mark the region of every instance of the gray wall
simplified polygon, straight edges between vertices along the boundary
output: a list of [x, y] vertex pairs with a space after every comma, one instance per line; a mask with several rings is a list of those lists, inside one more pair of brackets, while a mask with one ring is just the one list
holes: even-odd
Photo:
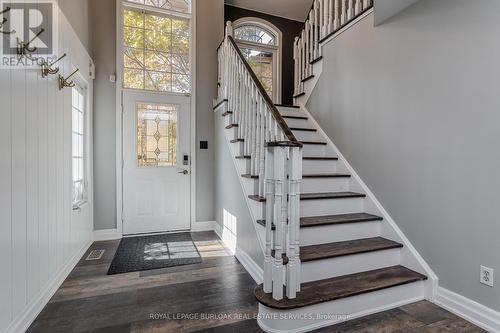
[[[115, 91], [116, 87], [114, 83], [109, 82], [109, 75], [115, 73], [116, 69], [115, 49], [116, 35], [116, 0], [90, 0], [91, 21], [92, 25], [93, 55], [96, 67], [96, 79], [94, 83], [94, 143], [95, 211], [95, 230], [111, 229], [116, 227], [116, 101]], [[196, 176], [196, 221], [215, 221], [213, 190], [214, 186], [213, 177], [214, 173], [213, 122], [212, 100], [216, 97], [217, 65], [216, 49], [223, 37], [223, 29], [222, 24], [224, 17], [223, 0], [212, 0], [210, 1], [197, 1], [198, 14], [196, 18], [197, 32], [196, 46], [197, 50], [196, 63], [197, 72], [196, 93], [197, 102], [196, 113], [196, 155], [197, 159]], [[199, 150], [199, 140], [207, 140], [209, 144], [209, 150]]]
[[479, 265], [483, 264], [500, 271], [500, 224], [498, 220], [500, 153], [499, 145], [500, 121], [499, 103], [500, 51], [500, 35], [500, 2], [493, 0], [423, 0], [374, 29], [372, 15], [324, 47], [324, 71], [308, 105], [309, 109], [339, 148], [440, 278], [439, 285], [500, 311], [500, 279], [492, 289], [479, 283]]
[[[215, 163], [216, 167], [215, 178], [215, 196], [216, 222], [220, 225], [223, 232], [223, 239], [229, 238], [230, 240], [236, 238], [237, 246], [252, 258], [255, 263], [262, 267], [264, 262], [263, 252], [258, 240], [257, 235], [245, 197], [240, 182], [240, 176], [237, 172], [228, 146], [224, 132], [224, 118], [221, 116], [224, 111], [218, 111], [215, 115]], [[237, 219], [235, 228], [228, 221], [233, 219], [226, 217], [226, 224], [224, 217], [225, 210], [227, 216], [233, 216]], [[234, 238], [230, 237], [235, 234]]]
[[91, 35], [91, 25], [89, 25], [89, 2], [92, 0], [58, 0], [59, 6], [66, 17], [71, 24], [73, 28], [90, 55], [92, 52], [92, 41], [90, 37]]
[[93, 120], [94, 140], [94, 195], [95, 199], [94, 214], [94, 222], [96, 230], [116, 228], [116, 84], [109, 81], [109, 75], [116, 73], [116, 0], [90, 0], [93, 52], [92, 56], [95, 64], [96, 76], [94, 83], [94, 116]]
[[[215, 221], [214, 202], [214, 117], [212, 104], [217, 94], [217, 55], [216, 50], [224, 35], [223, 23], [224, 17], [224, 0], [198, 0], [196, 4], [196, 81], [196, 159], [197, 163], [196, 170], [196, 221]], [[199, 150], [200, 139], [208, 141], [208, 150]]]

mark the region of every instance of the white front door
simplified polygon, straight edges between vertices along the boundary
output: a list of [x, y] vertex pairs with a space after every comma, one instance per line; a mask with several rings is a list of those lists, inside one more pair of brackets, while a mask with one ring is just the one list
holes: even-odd
[[123, 218], [123, 234], [134, 234], [186, 230], [190, 229], [190, 166], [191, 162], [190, 149], [190, 97], [178, 95], [172, 95], [124, 90], [123, 95]]

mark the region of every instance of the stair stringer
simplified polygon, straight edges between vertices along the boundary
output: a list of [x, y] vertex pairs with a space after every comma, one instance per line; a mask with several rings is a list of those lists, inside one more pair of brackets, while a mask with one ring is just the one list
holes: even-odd
[[377, 199], [374, 194], [349, 163], [341, 152], [322, 128], [305, 106], [300, 105], [300, 109], [309, 119], [314, 126], [327, 142], [328, 146], [334, 150], [339, 158], [337, 168], [338, 172], [346, 172], [350, 173], [352, 178], [351, 185], [351, 191], [366, 193], [365, 204], [365, 211], [368, 213], [382, 216], [384, 219], [381, 225], [381, 237], [393, 240], [403, 244], [404, 246], [401, 250], [400, 264], [404, 266], [427, 276], [427, 281], [423, 282], [424, 286], [424, 295], [426, 300], [434, 301], [436, 296], [438, 285], [438, 278], [437, 276], [398, 226], [394, 220]]
[[[239, 160], [235, 157], [239, 155], [238, 149], [234, 143], [229, 142], [234, 139], [234, 130], [225, 128], [227, 124], [225, 120], [227, 116], [225, 117], [221, 115], [227, 111], [227, 102], [223, 102], [213, 111], [216, 117], [215, 121], [216, 131], [224, 131], [225, 141], [231, 155], [234, 166], [238, 176], [241, 187], [252, 221], [262, 253], [265, 254], [265, 230], [258, 225], [257, 221], [262, 218], [265, 207], [265, 203], [260, 203], [249, 199], [249, 195], [255, 194], [253, 179], [242, 178], [241, 175], [247, 173], [246, 160]], [[257, 279], [256, 283], [262, 283], [263, 276]]]

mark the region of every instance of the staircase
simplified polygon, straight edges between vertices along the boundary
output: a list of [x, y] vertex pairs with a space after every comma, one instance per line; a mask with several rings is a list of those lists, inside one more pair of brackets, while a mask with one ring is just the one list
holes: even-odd
[[[227, 36], [219, 53], [220, 68], [219, 102], [214, 109], [223, 120], [226, 138], [238, 172], [265, 256], [263, 283], [254, 290], [259, 304], [259, 326], [267, 332], [304, 332], [432, 297], [438, 280], [401, 231], [309, 113], [304, 106], [262, 106], [269, 99], [262, 96], [250, 68], [239, 54], [228, 24]], [[313, 80], [296, 76], [297, 99], [303, 98]], [[314, 76], [315, 67], [321, 68], [321, 60], [312, 60], [300, 75]], [[257, 134], [273, 129], [275, 134], [259, 142]], [[239, 108], [244, 108], [248, 113], [245, 117]]]

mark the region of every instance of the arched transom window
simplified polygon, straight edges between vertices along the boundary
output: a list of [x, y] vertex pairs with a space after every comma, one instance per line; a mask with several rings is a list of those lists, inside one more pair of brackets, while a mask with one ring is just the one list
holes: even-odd
[[234, 36], [240, 49], [262, 84], [266, 91], [275, 103], [281, 103], [281, 64], [281, 32], [269, 22], [256, 18], [243, 18], [234, 22]]

